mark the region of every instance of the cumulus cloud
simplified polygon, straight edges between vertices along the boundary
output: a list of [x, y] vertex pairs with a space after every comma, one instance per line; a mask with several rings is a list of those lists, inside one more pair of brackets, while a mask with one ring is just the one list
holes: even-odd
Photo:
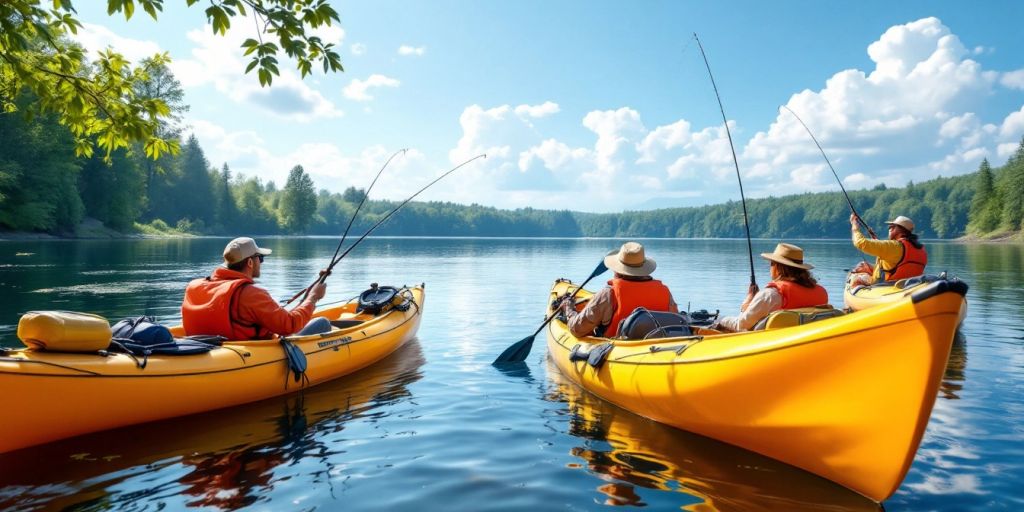
[[[983, 122], [975, 112], [982, 100], [998, 82], [998, 73], [983, 70], [955, 34], [937, 18], [927, 18], [890, 28], [867, 48], [875, 67], [866, 71], [850, 69], [835, 73], [820, 91], [805, 90], [793, 95], [786, 104], [807, 123], [837, 168], [863, 175], [851, 184], [872, 184], [885, 177], [890, 185], [900, 185], [911, 179], [920, 180], [942, 175], [973, 171], [980, 159], [992, 151], [994, 126]], [[767, 130], [756, 133], [743, 150], [743, 157], [765, 180], [755, 185], [756, 192], [769, 193], [793, 182], [793, 172], [805, 165], [824, 165], [823, 160], [804, 129], [789, 112], [781, 111]]]
[[1008, 88], [1024, 90], [1024, 69], [1014, 71], [1001, 74], [1000, 83]]
[[[258, 177], [265, 182], [270, 181], [283, 185], [291, 168], [299, 164], [310, 174], [317, 187], [339, 193], [349, 186], [365, 187], [369, 178], [375, 175], [384, 163], [396, 150], [378, 145], [371, 145], [355, 152], [348, 152], [331, 143], [306, 143], [285, 154], [276, 154], [269, 150], [267, 142], [256, 130], [229, 131], [218, 124], [207, 120], [195, 119], [190, 122], [189, 129], [199, 140], [209, 161], [216, 167], [226, 162], [234, 174]], [[435, 177], [438, 170], [426, 165], [424, 153], [412, 147], [406, 153], [395, 158], [374, 189], [380, 197], [399, 199], [406, 197]]]
[[[341, 117], [344, 113], [318, 91], [302, 80], [289, 59], [281, 55], [280, 76], [274, 77], [272, 87], [266, 88], [260, 86], [253, 72], [248, 74], [242, 73], [249, 62], [240, 49], [241, 43], [252, 35], [248, 26], [241, 27], [234, 24], [225, 36], [218, 36], [206, 30], [191, 30], [186, 33], [186, 38], [194, 44], [189, 56], [172, 62], [171, 67], [173, 73], [186, 89], [207, 86], [211, 86], [231, 100], [250, 107], [267, 111], [285, 119], [301, 122]], [[339, 44], [344, 36], [343, 30], [337, 27], [322, 27], [314, 33], [326, 43]]]
[[426, 51], [426, 46], [415, 47], [408, 45], [403, 44], [398, 48], [397, 53], [402, 56], [423, 56]]
[[365, 80], [353, 79], [343, 90], [345, 97], [356, 101], [365, 102], [374, 99], [368, 92], [370, 88], [387, 87], [397, 87], [401, 84], [399, 80], [379, 74], [373, 74]]
[[88, 53], [90, 58], [95, 59], [100, 51], [110, 48], [123, 55], [132, 62], [137, 63], [143, 59], [163, 52], [157, 43], [150, 41], [127, 38], [120, 36], [103, 26], [88, 23], [84, 23], [74, 37]]

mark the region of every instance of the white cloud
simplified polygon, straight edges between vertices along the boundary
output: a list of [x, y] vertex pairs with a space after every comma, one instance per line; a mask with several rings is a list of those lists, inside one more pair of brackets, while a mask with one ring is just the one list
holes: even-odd
[[1000, 83], [1008, 88], [1024, 90], [1024, 69], [1003, 73], [1000, 79]]
[[386, 87], [397, 87], [401, 84], [399, 80], [379, 74], [373, 74], [365, 80], [353, 79], [343, 90], [345, 97], [357, 101], [370, 101], [374, 97], [368, 94], [369, 88]]
[[1001, 139], [1015, 142], [1019, 142], [1024, 134], [1024, 105], [1020, 110], [1010, 113], [1004, 120], [999, 129], [999, 135]]
[[403, 56], [423, 56], [426, 51], [426, 46], [415, 47], [408, 45], [403, 44], [398, 48], [397, 53]]
[[[229, 131], [214, 122], [197, 119], [190, 122], [191, 131], [199, 140], [209, 161], [216, 167], [226, 162], [233, 173], [258, 177], [265, 182], [270, 181], [283, 185], [291, 168], [299, 164], [310, 174], [317, 188], [325, 188], [333, 192], [340, 192], [349, 186], [365, 187], [385, 162], [396, 150], [373, 144], [355, 153], [349, 153], [330, 143], [304, 143], [286, 154], [275, 154], [267, 149], [267, 141], [256, 131]], [[374, 188], [376, 197], [403, 199], [435, 177], [437, 170], [425, 165], [424, 153], [412, 147], [406, 153], [395, 157]]]
[[350, 49], [351, 53], [355, 56], [361, 56], [365, 54], [367, 48], [365, 44], [361, 43], [354, 43]]
[[540, 105], [519, 105], [514, 110], [516, 114], [522, 117], [542, 118], [559, 112], [560, 108], [558, 104], [550, 101], [547, 101]]
[[110, 47], [125, 56], [129, 60], [136, 64], [143, 59], [163, 52], [157, 43], [151, 41], [126, 38], [118, 35], [105, 27], [89, 23], [83, 23], [82, 27], [78, 29], [78, 34], [73, 36], [87, 51], [91, 59], [97, 58], [98, 52]]
[[[242, 73], [249, 62], [240, 49], [241, 43], [252, 35], [250, 30], [236, 25], [231, 28], [225, 36], [218, 36], [206, 30], [190, 30], [185, 37], [195, 45], [190, 53], [190, 57], [173, 61], [170, 66], [175, 76], [186, 89], [211, 86], [227, 98], [250, 107], [264, 110], [286, 119], [300, 122], [341, 117], [344, 113], [301, 78], [293, 69], [291, 60], [280, 55], [280, 75], [274, 77], [272, 87], [260, 87], [255, 75], [255, 70], [248, 74]], [[325, 42], [338, 44], [345, 34], [339, 27], [324, 27], [315, 31]]]
[[[834, 74], [820, 91], [805, 90], [792, 96], [786, 104], [810, 127], [838, 172], [855, 172], [862, 175], [850, 185], [877, 183], [884, 176], [888, 185], [900, 185], [910, 179], [921, 180], [943, 174], [970, 172], [977, 163], [969, 160], [993, 149], [992, 125], [984, 124], [973, 111], [996, 82], [998, 74], [983, 70], [956, 36], [936, 18], [927, 18], [890, 28], [867, 48], [875, 67], [867, 71], [849, 69]], [[824, 161], [802, 126], [789, 112], [782, 111], [767, 130], [756, 133], [743, 151], [744, 160], [766, 179], [753, 185], [763, 191], [784, 190], [793, 180], [793, 172], [806, 164], [823, 165]]]

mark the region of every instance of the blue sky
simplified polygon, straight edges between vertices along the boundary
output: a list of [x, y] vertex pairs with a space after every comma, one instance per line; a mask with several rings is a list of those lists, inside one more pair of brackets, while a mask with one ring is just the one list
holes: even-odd
[[708, 55], [731, 127], [746, 192], [751, 197], [839, 189], [834, 178], [801, 126], [780, 105], [794, 109], [817, 135], [848, 189], [897, 184], [974, 171], [983, 157], [1000, 166], [1024, 135], [1024, 40], [1017, 25], [1024, 16], [1024, 2], [754, 2], [397, 2], [333, 2], [343, 23], [322, 35], [338, 44], [347, 72], [300, 79], [287, 64], [271, 89], [261, 89], [253, 75], [245, 75], [239, 43], [255, 34], [253, 23], [237, 23], [227, 37], [212, 36], [200, 7], [170, 0], [158, 23], [140, 12], [130, 21], [107, 16], [100, 1], [76, 6], [86, 27], [78, 39], [90, 50], [111, 46], [132, 58], [167, 50], [173, 58], [172, 70], [185, 87], [188, 130], [198, 137], [212, 165], [282, 183], [290, 167], [302, 165], [319, 187], [338, 192], [351, 185], [365, 187], [390, 153], [405, 147], [411, 150], [393, 163], [372, 192], [376, 198], [402, 199], [446, 169], [482, 152], [489, 155], [429, 190], [422, 198], [498, 206], [607, 211], [716, 203], [740, 196], [717, 103], [692, 33], [697, 31]]

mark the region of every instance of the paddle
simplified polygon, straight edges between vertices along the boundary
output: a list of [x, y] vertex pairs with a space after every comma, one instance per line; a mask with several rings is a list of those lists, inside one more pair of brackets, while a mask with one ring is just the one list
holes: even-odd
[[[558, 309], [549, 315], [533, 334], [518, 341], [510, 346], [502, 352], [492, 364], [497, 365], [516, 363], [524, 361], [531, 351], [534, 340], [537, 334], [558, 314]], [[574, 299], [580, 290], [584, 288], [592, 279], [608, 270], [603, 259], [587, 279], [570, 295], [569, 299]]]

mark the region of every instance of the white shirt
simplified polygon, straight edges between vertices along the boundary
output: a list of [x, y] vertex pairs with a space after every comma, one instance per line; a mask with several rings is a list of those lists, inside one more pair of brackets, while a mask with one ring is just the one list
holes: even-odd
[[783, 301], [781, 293], [776, 288], [766, 287], [755, 294], [748, 307], [737, 316], [733, 317], [724, 317], [717, 322], [715, 327], [719, 330], [729, 332], [749, 331], [756, 323], [772, 312], [781, 309]]

